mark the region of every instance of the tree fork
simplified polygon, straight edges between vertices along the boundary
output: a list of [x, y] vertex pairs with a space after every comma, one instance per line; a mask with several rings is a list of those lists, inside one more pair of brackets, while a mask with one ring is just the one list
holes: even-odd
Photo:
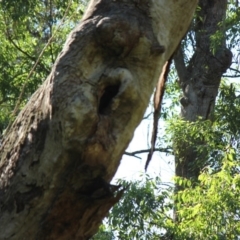
[[153, 0], [149, 1], [143, 0], [92, 0], [81, 22], [70, 34], [62, 51], [58, 57], [49, 76], [43, 84], [33, 95], [26, 106], [20, 113], [1, 143], [0, 161], [0, 202], [1, 206], [0, 225], [0, 239], [22, 240], [27, 239], [56, 239], [60, 240], [77, 239], [89, 239], [97, 230], [99, 225], [110, 209], [120, 198], [122, 191], [117, 187], [109, 184], [119, 165], [122, 154], [132, 138], [135, 129], [141, 120], [159, 76], [164, 63], [169, 59], [188, 27], [196, 6], [196, 0]]

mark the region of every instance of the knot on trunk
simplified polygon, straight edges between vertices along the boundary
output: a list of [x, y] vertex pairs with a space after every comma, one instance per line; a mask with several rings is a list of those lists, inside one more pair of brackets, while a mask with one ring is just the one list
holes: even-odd
[[232, 57], [233, 57], [232, 53], [229, 49], [224, 47], [225, 48], [222, 48], [218, 51], [217, 52], [215, 56], [217, 64], [217, 65], [221, 70], [222, 73], [225, 73], [230, 66], [231, 66], [232, 62]]

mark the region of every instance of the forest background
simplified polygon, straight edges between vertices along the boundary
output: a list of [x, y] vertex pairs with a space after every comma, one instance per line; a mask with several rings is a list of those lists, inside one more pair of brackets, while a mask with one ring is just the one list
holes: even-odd
[[[239, 1], [216, 0], [210, 1], [200, 0], [197, 10], [190, 28], [174, 57], [174, 63], [168, 76], [159, 124], [159, 136], [154, 152], [161, 152], [164, 157], [174, 159], [175, 173], [174, 184], [163, 182], [160, 176], [154, 176], [142, 174], [142, 178], [131, 181], [118, 180], [126, 189], [122, 199], [112, 210], [95, 239], [239, 239], [240, 233], [240, 177], [239, 173], [240, 119], [239, 67], [240, 51], [240, 16]], [[12, 1], [3, 0], [0, 4], [0, 37], [1, 41], [0, 50], [0, 128], [1, 134], [5, 134], [19, 112], [29, 99], [31, 95], [46, 78], [57, 56], [61, 50], [67, 34], [80, 20], [87, 5], [86, 1], [47, 0], [39, 1], [16, 0]], [[148, 148], [125, 153], [134, 157], [141, 157], [141, 152], [149, 152]], [[151, 102], [144, 118], [151, 119]], [[141, 141], [150, 142], [150, 137], [146, 136]]]

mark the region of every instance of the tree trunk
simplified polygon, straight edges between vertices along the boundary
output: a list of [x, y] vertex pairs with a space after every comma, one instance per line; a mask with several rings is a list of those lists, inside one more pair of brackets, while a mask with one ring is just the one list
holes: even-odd
[[0, 225], [0, 239], [22, 240], [41, 239], [88, 239], [96, 232], [101, 221], [111, 208], [119, 199], [123, 192], [116, 187], [109, 184], [119, 165], [122, 154], [132, 138], [135, 129], [141, 120], [159, 76], [164, 63], [170, 57], [189, 26], [196, 4], [197, 0], [149, 0], [92, 0], [80, 24], [72, 31], [49, 76], [42, 86], [38, 89], [21, 112], [4, 138], [1, 145], [0, 182], [0, 202], [1, 206]]
[[[232, 60], [232, 52], [226, 48], [226, 44], [224, 35], [214, 46], [210, 37], [220, 30], [223, 34], [225, 32], [223, 28], [224, 24], [219, 23], [224, 22], [227, 5], [227, 0], [211, 0], [213, 1], [200, 0], [199, 3], [200, 11], [198, 12], [196, 20], [194, 24], [195, 40], [194, 53], [189, 62], [188, 66], [185, 66], [183, 55], [181, 47], [175, 57], [175, 64], [179, 77], [179, 81], [183, 92], [183, 96], [180, 101], [182, 106], [181, 111], [181, 116], [188, 121], [194, 121], [200, 117], [204, 120], [210, 119], [213, 112], [215, 102], [222, 74], [230, 67]], [[187, 178], [197, 178], [204, 162], [196, 162], [198, 157], [196, 151], [191, 147], [184, 143], [180, 148], [179, 154], [176, 158], [176, 175]]]

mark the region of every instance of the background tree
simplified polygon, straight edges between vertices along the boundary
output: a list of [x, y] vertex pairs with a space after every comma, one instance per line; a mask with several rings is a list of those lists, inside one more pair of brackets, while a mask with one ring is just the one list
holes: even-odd
[[[211, 1], [200, 0], [198, 10], [194, 21], [192, 25], [192, 30], [188, 33], [186, 42], [192, 41], [191, 47], [192, 47], [194, 51], [191, 57], [185, 61], [182, 47], [180, 48], [175, 58], [175, 64], [179, 78], [179, 83], [183, 92], [183, 96], [180, 101], [181, 103], [181, 115], [185, 121], [196, 121], [199, 117], [203, 120], [210, 119], [213, 114], [215, 102], [217, 96], [218, 90], [223, 73], [225, 73], [232, 63], [232, 54], [226, 45], [226, 34], [227, 28], [225, 22], [226, 22], [227, 6], [227, 0]], [[193, 177], [197, 178], [201, 169], [204, 165], [204, 156], [199, 156], [196, 152], [194, 148], [183, 142], [181, 147], [177, 146], [178, 152], [176, 156], [176, 175], [189, 178]], [[202, 143], [200, 142], [196, 142], [195, 146]]]

